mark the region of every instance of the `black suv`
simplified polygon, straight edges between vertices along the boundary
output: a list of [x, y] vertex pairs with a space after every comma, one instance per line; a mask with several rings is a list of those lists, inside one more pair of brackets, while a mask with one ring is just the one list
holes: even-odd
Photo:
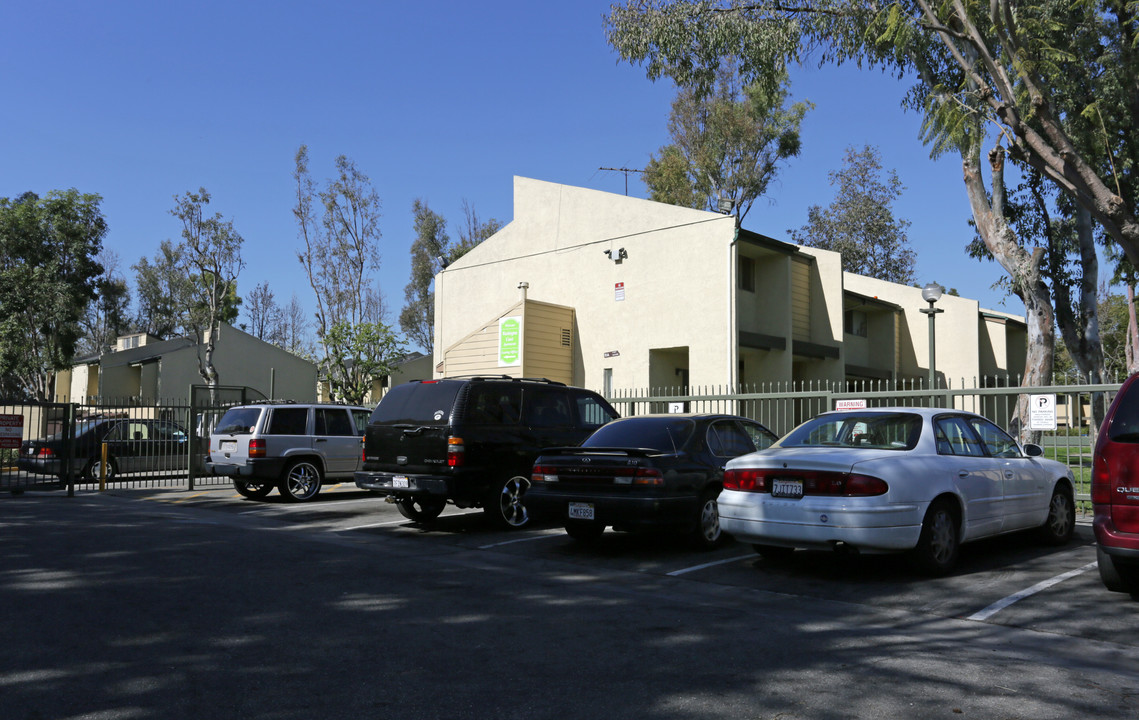
[[511, 528], [524, 527], [531, 519], [521, 499], [529, 486], [533, 463], [544, 447], [578, 445], [595, 430], [619, 415], [598, 393], [546, 380], [499, 377], [473, 377], [411, 382], [391, 388], [373, 412], [366, 431], [363, 469], [355, 474], [357, 486], [387, 495], [405, 517], [418, 522], [436, 519], [449, 500], [459, 507], [483, 507], [494, 523]]

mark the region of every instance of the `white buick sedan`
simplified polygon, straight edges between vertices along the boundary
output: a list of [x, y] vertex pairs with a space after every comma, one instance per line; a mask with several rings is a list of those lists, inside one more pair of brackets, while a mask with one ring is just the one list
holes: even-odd
[[722, 531], [751, 544], [764, 557], [784, 556], [796, 548], [856, 551], [866, 553], [909, 552], [919, 569], [934, 575], [946, 574], [955, 564], [961, 543], [1010, 532], [1036, 528], [1043, 542], [1060, 545], [1070, 540], [1074, 529], [1074, 479], [1068, 466], [1041, 457], [1043, 450], [1034, 444], [1021, 447], [1007, 434], [983, 416], [954, 410], [919, 408], [886, 408], [825, 413], [797, 427], [769, 449], [735, 458], [728, 463], [718, 507]]

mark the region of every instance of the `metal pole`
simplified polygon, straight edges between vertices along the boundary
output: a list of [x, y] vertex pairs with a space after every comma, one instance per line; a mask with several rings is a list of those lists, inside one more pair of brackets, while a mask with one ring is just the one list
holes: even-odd
[[935, 329], [935, 314], [932, 310], [932, 303], [931, 305], [931, 312], [928, 313], [929, 323], [929, 389], [935, 389], [936, 377], [936, 352]]
[[[929, 319], [928, 327], [929, 341], [929, 385], [928, 389], [932, 392], [936, 386], [936, 366], [935, 321], [935, 315], [945, 311], [934, 307], [935, 300], [930, 299], [929, 301], [929, 308], [920, 309], [920, 312], [927, 315]], [[933, 395], [931, 394], [931, 406], [933, 403]]]

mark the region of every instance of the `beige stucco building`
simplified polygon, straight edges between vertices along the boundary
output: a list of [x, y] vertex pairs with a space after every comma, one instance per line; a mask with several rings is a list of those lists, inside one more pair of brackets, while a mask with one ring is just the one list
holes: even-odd
[[[435, 376], [485, 373], [545, 377], [600, 390], [776, 386], [787, 383], [925, 379], [929, 372], [928, 324], [920, 289], [842, 272], [839, 254], [782, 242], [736, 227], [734, 217], [597, 191], [515, 177], [513, 221], [436, 276]], [[1024, 359], [1025, 323], [1015, 316], [983, 310], [975, 300], [946, 295], [938, 303], [936, 368], [940, 383], [1022, 372]]]
[[[72, 368], [57, 374], [56, 387], [64, 402], [87, 404], [96, 398], [114, 402], [128, 402], [182, 404], [188, 402], [190, 386], [204, 384], [198, 370], [199, 352], [204, 352], [192, 338], [184, 337], [165, 341], [142, 333], [120, 337], [112, 352], [79, 360]], [[221, 385], [250, 387], [270, 398], [314, 401], [317, 393], [317, 370], [315, 364], [224, 323], [220, 329], [213, 360]]]

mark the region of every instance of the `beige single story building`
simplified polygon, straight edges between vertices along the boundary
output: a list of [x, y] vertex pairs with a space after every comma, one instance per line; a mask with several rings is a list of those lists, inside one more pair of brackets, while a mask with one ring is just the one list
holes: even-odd
[[[190, 386], [205, 384], [198, 371], [199, 353], [204, 353], [204, 345], [200, 346], [190, 337], [162, 340], [153, 336], [139, 333], [119, 337], [113, 350], [103, 354], [80, 359], [72, 367], [57, 374], [56, 385], [61, 401], [87, 405], [98, 399], [115, 402], [184, 404], [188, 402]], [[314, 363], [224, 323], [220, 328], [213, 359], [221, 385], [251, 387], [269, 398], [315, 401], [317, 389], [317, 369]]]
[[[790, 244], [736, 227], [735, 217], [592, 190], [517, 177], [514, 182], [514, 221], [435, 276], [435, 376], [486, 374], [544, 377], [603, 391], [731, 387], [776, 387], [795, 383], [923, 380], [930, 369], [928, 321], [920, 289], [843, 272], [838, 253]], [[940, 385], [1023, 372], [1026, 332], [1022, 318], [981, 308], [976, 300], [946, 295], [937, 302], [935, 366]]]

